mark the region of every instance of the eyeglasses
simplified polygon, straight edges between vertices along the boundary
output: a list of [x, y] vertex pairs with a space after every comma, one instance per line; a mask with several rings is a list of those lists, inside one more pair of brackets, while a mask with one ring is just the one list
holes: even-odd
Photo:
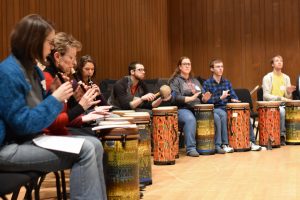
[[145, 69], [144, 68], [140, 68], [138, 69], [134, 69], [137, 71], [141, 72], [145, 72]]
[[223, 68], [223, 65], [215, 65], [214, 68]]
[[191, 66], [191, 63], [181, 63], [182, 66]]

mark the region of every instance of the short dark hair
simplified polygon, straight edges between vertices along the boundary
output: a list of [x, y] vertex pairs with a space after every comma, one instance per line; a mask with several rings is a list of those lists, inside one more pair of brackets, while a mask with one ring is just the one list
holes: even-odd
[[53, 26], [39, 15], [35, 14], [31, 14], [26, 16], [18, 22], [12, 32], [10, 37], [11, 49], [12, 54], [18, 59], [27, 71], [31, 71], [33, 69], [33, 65], [35, 65], [37, 60], [43, 64], [45, 64], [45, 61], [43, 57], [43, 47], [45, 40], [50, 33], [54, 30]]
[[128, 67], [128, 74], [130, 75], [131, 74], [131, 70], [135, 70], [136, 69], [136, 65], [138, 64], [142, 64], [141, 63], [137, 61], [134, 61], [130, 63]]
[[77, 68], [77, 73], [80, 79], [82, 80], [82, 76], [83, 68], [84, 67], [86, 63], [91, 62], [89, 63], [93, 63], [94, 67], [94, 73], [92, 77], [90, 78], [94, 78], [96, 73], [96, 65], [94, 61], [90, 55], [85, 55], [81, 57], [78, 63]]

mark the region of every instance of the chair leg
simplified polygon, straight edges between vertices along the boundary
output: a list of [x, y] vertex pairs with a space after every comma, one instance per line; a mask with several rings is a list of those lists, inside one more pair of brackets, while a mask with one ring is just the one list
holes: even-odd
[[[18, 197], [21, 187], [19, 187], [19, 188], [15, 190], [12, 194], [11, 200], [17, 200], [18, 198]], [[24, 199], [25, 199], [25, 198], [24, 197]]]
[[63, 170], [61, 170], [61, 178], [62, 188], [62, 192], [63, 200], [67, 200], [67, 194], [66, 187], [65, 174]]
[[46, 175], [42, 175], [42, 176], [38, 178], [35, 182], [34, 187], [34, 192], [35, 200], [39, 200], [40, 198], [40, 189], [42, 184], [45, 179]]
[[62, 199], [61, 189], [60, 182], [60, 176], [58, 172], [53, 172], [56, 178], [56, 185], [57, 195], [57, 199], [60, 200]]

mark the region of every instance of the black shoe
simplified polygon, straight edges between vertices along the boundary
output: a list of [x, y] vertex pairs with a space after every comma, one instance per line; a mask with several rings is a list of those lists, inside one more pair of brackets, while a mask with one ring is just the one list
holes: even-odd
[[282, 136], [280, 138], [280, 145], [282, 146], [286, 146], [285, 138], [286, 137]]

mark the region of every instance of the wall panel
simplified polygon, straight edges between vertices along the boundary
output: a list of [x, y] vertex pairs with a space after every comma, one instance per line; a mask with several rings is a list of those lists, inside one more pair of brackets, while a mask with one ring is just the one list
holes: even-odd
[[225, 65], [225, 76], [232, 81], [235, 87], [245, 87], [251, 89], [256, 85], [261, 83], [263, 75], [272, 70], [268, 61], [273, 55], [280, 54], [284, 57], [284, 71], [291, 77], [294, 84], [299, 73], [300, 53], [300, 19], [300, 0], [83, 0], [0, 0], [0, 9], [2, 16], [0, 20], [0, 59], [5, 58], [9, 52], [9, 34], [15, 23], [24, 16], [30, 13], [39, 13], [54, 22], [57, 30], [71, 33], [83, 43], [83, 49], [79, 56], [89, 54], [95, 58], [97, 65], [97, 79], [112, 78], [116, 80], [127, 73], [127, 66], [130, 61], [139, 60], [146, 66], [148, 78], [163, 77], [169, 77], [173, 71], [177, 61], [183, 55], [189, 56], [192, 60], [194, 74], [206, 78], [211, 75], [208, 66], [209, 61], [214, 58], [222, 58]]

